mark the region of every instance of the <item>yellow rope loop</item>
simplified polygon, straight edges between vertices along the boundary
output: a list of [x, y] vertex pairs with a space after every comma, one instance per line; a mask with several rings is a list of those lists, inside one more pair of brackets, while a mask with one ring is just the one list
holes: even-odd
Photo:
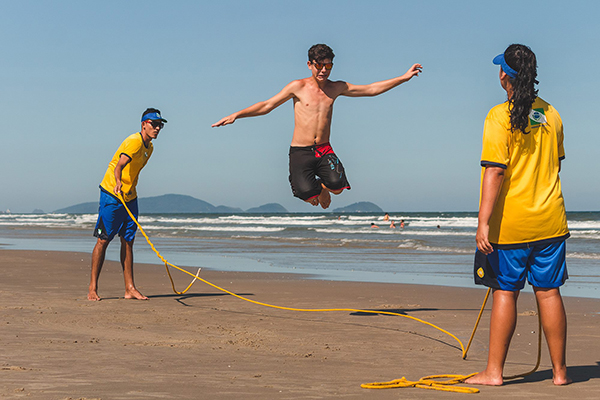
[[[468, 350], [474, 336], [488, 298], [490, 289], [487, 293], [466, 350], [461, 341], [453, 334], [431, 323], [412, 316], [393, 312], [344, 308], [322, 309], [303, 309], [273, 305], [249, 299], [227, 290], [199, 277], [200, 267], [195, 275], [188, 271], [168, 262], [157, 250], [135, 217], [128, 208], [121, 194], [119, 197], [129, 215], [135, 223], [156, 255], [164, 262], [173, 290], [176, 294], [181, 295], [188, 291], [197, 279], [218, 290], [237, 298], [254, 304], [276, 309], [303, 312], [324, 312], [341, 311], [345, 312], [378, 314], [400, 316], [430, 326], [455, 339], [461, 347], [463, 359], [466, 359]], [[467, 375], [433, 375], [424, 377], [417, 381], [408, 381], [405, 377], [387, 382], [362, 383], [361, 388], [374, 389], [409, 387], [413, 387], [461, 393], [478, 393], [479, 389], [467, 387], [453, 386], [464, 381], [477, 373]], [[181, 292], [176, 289], [168, 267], [176, 269], [193, 277], [192, 282]], [[539, 324], [538, 351], [538, 358], [537, 363], [533, 370], [526, 373], [504, 378], [508, 380], [529, 375], [536, 371], [540, 364], [541, 356], [541, 320], [538, 320]], [[437, 381], [444, 378], [452, 378], [446, 381]], [[539, 304], [538, 306], [538, 318], [539, 316]]]
[[[138, 227], [148, 243], [157, 255], [165, 264], [170, 279], [172, 277], [168, 267], [172, 267], [195, 278], [185, 291], [181, 292], [174, 291], [178, 294], [182, 294], [189, 289], [195, 280], [199, 280], [216, 289], [239, 299], [255, 304], [272, 308], [292, 311], [309, 312], [323, 312], [340, 311], [358, 313], [367, 313], [399, 316], [419, 322], [432, 327], [448, 335], [456, 340], [464, 353], [464, 347], [461, 341], [453, 334], [433, 324], [415, 317], [403, 314], [391, 312], [345, 308], [323, 309], [304, 309], [279, 306], [260, 302], [246, 298], [214, 284], [188, 271], [168, 262], [156, 249], [133, 214], [130, 211], [121, 195], [119, 197], [129, 215]], [[171, 280], [174, 289], [173, 281]]]
[[[478, 393], [480, 389], [460, 386], [451, 386], [461, 382], [476, 374], [471, 374], [469, 375], [434, 375], [424, 377], [417, 381], [408, 381], [405, 377], [387, 382], [377, 382], [362, 384], [361, 387], [367, 389], [381, 389], [400, 388], [413, 387], [417, 388], [435, 390], [462, 393]], [[439, 381], [435, 379], [452, 378], [446, 381]]]
[[361, 384], [361, 387], [367, 389], [382, 389], [395, 388], [414, 387], [419, 381], [409, 381], [404, 377], [387, 382], [377, 382]]

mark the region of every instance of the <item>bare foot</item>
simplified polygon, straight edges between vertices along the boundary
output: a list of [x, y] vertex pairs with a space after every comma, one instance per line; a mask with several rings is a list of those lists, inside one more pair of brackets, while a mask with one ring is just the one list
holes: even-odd
[[135, 289], [126, 290], [124, 297], [126, 299], [149, 300], [147, 299], [149, 298], [141, 294], [138, 290], [134, 288]]
[[572, 379], [567, 376], [566, 379], [562, 380], [559, 380], [555, 378], [553, 378], [553, 381], [554, 385], [560, 386], [567, 385], [571, 384], [573, 382]]
[[553, 374], [553, 383], [558, 386], [567, 385], [573, 382], [571, 378], [566, 374], [566, 367], [564, 370], [560, 371], [554, 371]]
[[88, 295], [87, 297], [89, 301], [100, 301], [101, 299], [97, 293], [97, 291], [95, 290], [89, 290]]
[[314, 206], [318, 206], [319, 205], [319, 201], [318, 196], [315, 196], [305, 201], [307, 202]]
[[319, 196], [318, 195], [318, 200], [320, 204], [323, 209], [327, 209], [330, 206], [331, 202], [331, 197], [330, 193], [327, 189], [323, 188]]
[[503, 384], [502, 376], [497, 377], [490, 376], [484, 371], [472, 377], [465, 380], [465, 384], [480, 385], [499, 386]]

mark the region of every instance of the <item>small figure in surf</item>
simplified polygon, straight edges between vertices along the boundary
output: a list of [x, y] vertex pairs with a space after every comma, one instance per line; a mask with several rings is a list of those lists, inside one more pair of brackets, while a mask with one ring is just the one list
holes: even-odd
[[293, 195], [315, 206], [319, 205], [324, 209], [329, 207], [331, 200], [330, 193], [339, 194], [345, 189], [350, 189], [343, 165], [334, 152], [329, 142], [333, 104], [338, 96], [361, 97], [379, 95], [411, 79], [422, 71], [421, 64], [414, 64], [405, 74], [395, 78], [365, 85], [355, 85], [342, 81], [332, 81], [328, 79], [332, 69], [334, 54], [331, 48], [324, 44], [316, 44], [309, 49], [307, 66], [311, 72], [311, 77], [292, 81], [273, 97], [223, 118], [211, 127], [218, 127], [234, 123], [236, 119], [264, 115], [293, 98], [295, 125], [289, 155], [289, 178]]

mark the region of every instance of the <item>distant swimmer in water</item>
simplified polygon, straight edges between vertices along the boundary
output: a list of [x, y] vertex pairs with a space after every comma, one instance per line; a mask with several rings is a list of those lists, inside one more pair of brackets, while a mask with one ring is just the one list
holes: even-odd
[[319, 205], [324, 209], [329, 207], [331, 200], [330, 193], [339, 194], [345, 189], [351, 189], [343, 166], [330, 145], [330, 132], [334, 101], [340, 96], [357, 97], [377, 96], [411, 79], [422, 71], [422, 64], [415, 64], [404, 74], [395, 78], [365, 85], [355, 85], [342, 81], [332, 81], [328, 79], [332, 69], [334, 54], [331, 48], [324, 44], [316, 44], [309, 49], [307, 65], [311, 73], [310, 77], [293, 81], [287, 85], [277, 94], [271, 98], [234, 113], [216, 122], [212, 127], [218, 127], [234, 123], [236, 119], [264, 115], [293, 98], [295, 125], [289, 155], [289, 178], [293, 195], [315, 206]]
[[395, 221], [392, 220], [390, 224], [390, 228], [394, 229], [396, 228]]
[[384, 218], [383, 216], [383, 221], [388, 221], [390, 218], [388, 213], [385, 213]]
[[378, 228], [380, 227], [375, 224], [376, 223], [371, 223], [371, 228]]
[[401, 219], [400, 224], [400, 228], [404, 228], [405, 227], [405, 223], [403, 219]]

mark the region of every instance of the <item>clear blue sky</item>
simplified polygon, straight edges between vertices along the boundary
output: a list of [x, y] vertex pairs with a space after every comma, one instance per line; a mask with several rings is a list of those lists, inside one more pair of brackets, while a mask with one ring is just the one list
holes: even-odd
[[489, 108], [506, 100], [492, 58], [513, 42], [529, 45], [537, 55], [541, 97], [553, 104], [563, 116], [567, 155], [561, 176], [568, 210], [599, 210], [600, 136], [596, 116], [600, 60], [599, 2], [591, 1], [311, 1], [54, 1], [3, 1], [0, 16], [2, 145], [0, 149], [1, 190], [0, 209], [27, 213], [38, 207], [46, 212], [81, 202], [97, 201], [99, 183], [115, 150], [125, 137], [139, 130], [140, 113], [147, 107], [158, 107], [169, 122], [155, 143], [155, 152], [141, 175], [137, 192], [143, 197], [172, 193], [188, 194], [214, 204], [246, 208], [277, 201], [291, 211], [317, 210], [290, 195], [287, 154], [294, 126], [291, 100], [267, 116], [238, 120], [235, 124], [217, 129], [209, 126], [224, 116], [275, 94], [291, 80], [308, 76], [306, 50], [315, 43], [328, 43], [336, 53], [332, 79], [364, 84], [401, 75], [416, 61], [424, 66], [422, 75], [376, 98], [339, 98], [335, 104], [331, 142], [346, 167], [352, 190], [334, 198], [332, 208], [369, 200], [389, 211], [476, 211], [478, 202], [482, 124]]

